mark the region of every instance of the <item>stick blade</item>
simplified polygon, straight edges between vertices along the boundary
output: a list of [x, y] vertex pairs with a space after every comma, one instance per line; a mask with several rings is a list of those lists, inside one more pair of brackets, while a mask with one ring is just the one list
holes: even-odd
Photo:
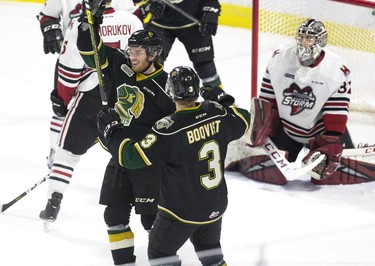
[[10, 203], [6, 204], [0, 204], [0, 213], [2, 213], [9, 208], [12, 204], [8, 204]]
[[311, 161], [303, 167], [299, 169], [294, 169], [292, 173], [294, 176], [295, 174], [295, 178], [297, 178], [307, 174], [319, 164], [324, 160], [326, 159], [326, 155], [322, 154], [321, 154], [315, 158], [315, 159]]

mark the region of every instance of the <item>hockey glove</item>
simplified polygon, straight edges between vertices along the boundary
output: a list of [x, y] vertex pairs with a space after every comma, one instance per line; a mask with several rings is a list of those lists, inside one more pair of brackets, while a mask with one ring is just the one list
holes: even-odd
[[116, 111], [113, 108], [105, 107], [98, 112], [97, 117], [97, 126], [99, 133], [99, 134], [103, 135], [106, 141], [108, 142], [110, 138], [113, 131], [118, 128], [122, 128], [123, 126], [120, 120], [120, 118]]
[[315, 159], [321, 154], [326, 154], [326, 159], [324, 160], [312, 170], [311, 174], [313, 178], [318, 179], [323, 179], [327, 178], [333, 174], [336, 170], [339, 165], [340, 160], [343, 149], [343, 145], [340, 141], [340, 136], [322, 135], [318, 135], [309, 141], [309, 145], [310, 151], [303, 159], [303, 164], [308, 164]]
[[[148, 14], [151, 13], [153, 19], [157, 19], [161, 17], [165, 9], [165, 4], [163, 1], [159, 0], [150, 0], [146, 1], [143, 1], [141, 5], [139, 6], [139, 10], [141, 18], [144, 21]], [[145, 21], [146, 23], [149, 21]]]
[[60, 53], [61, 47], [63, 41], [63, 37], [60, 23], [60, 19], [58, 19], [50, 17], [46, 17], [40, 25], [44, 40], [43, 42], [44, 44], [44, 50], [45, 54], [52, 53], [52, 54], [56, 53]]
[[103, 21], [103, 16], [105, 9], [106, 0], [84, 0], [82, 6], [82, 12], [79, 19], [78, 20], [83, 23], [89, 24], [87, 14], [86, 1], [89, 2], [93, 19], [94, 25], [95, 28], [99, 28]]
[[201, 20], [201, 24], [199, 29], [202, 35], [216, 35], [218, 24], [218, 17], [220, 16], [221, 8], [220, 4], [219, 4], [218, 0], [207, 0], [209, 1], [205, 1], [205, 3], [203, 7], [202, 6], [203, 15]]
[[200, 93], [203, 98], [203, 99], [213, 101], [220, 103], [223, 107], [228, 107], [234, 104], [235, 100], [231, 95], [225, 93], [225, 91], [219, 87], [215, 86], [206, 86], [200, 88]]
[[64, 103], [62, 99], [60, 99], [57, 95], [56, 90], [55, 90], [51, 92], [50, 99], [52, 103], [52, 107], [53, 111], [54, 112], [56, 116], [61, 117], [65, 117], [68, 111], [67, 108]]

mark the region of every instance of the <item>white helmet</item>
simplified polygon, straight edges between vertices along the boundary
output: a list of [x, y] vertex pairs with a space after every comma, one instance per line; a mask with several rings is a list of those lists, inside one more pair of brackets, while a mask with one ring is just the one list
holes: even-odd
[[[297, 55], [301, 64], [304, 66], [309, 66], [314, 63], [321, 53], [323, 49], [322, 48], [326, 46], [327, 42], [327, 32], [325, 27], [323, 23], [314, 19], [308, 19], [302, 23], [298, 29], [296, 36], [297, 48]], [[303, 38], [307, 38], [307, 42], [311, 42], [309, 46], [307, 47], [304, 46]]]

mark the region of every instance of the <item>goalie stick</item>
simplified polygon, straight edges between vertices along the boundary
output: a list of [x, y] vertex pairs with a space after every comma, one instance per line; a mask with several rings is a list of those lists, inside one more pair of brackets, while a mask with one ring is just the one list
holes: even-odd
[[[375, 156], [375, 145], [370, 146], [355, 148], [351, 148], [345, 149], [344, 147], [341, 157], [346, 157], [365, 156]], [[305, 149], [309, 150], [308, 148]]]
[[49, 175], [47, 175], [44, 177], [32, 186], [15, 198], [9, 202], [4, 204], [0, 204], [0, 213], [2, 213], [3, 212], [16, 203], [28, 194], [34, 189], [48, 179]]
[[277, 147], [269, 137], [267, 137], [264, 144], [263, 143], [263, 148], [267, 154], [287, 180], [294, 180], [302, 176], [307, 174], [309, 172], [325, 159], [325, 155], [321, 154], [309, 164], [299, 169], [295, 169], [287, 159], [283, 155]]
[[[299, 169], [295, 169], [287, 159], [283, 156], [281, 152], [269, 137], [267, 137], [263, 147], [267, 154], [271, 159], [287, 180], [294, 180], [306, 174], [307, 174], [321, 162], [325, 159], [325, 155], [321, 154], [315, 159], [310, 163]], [[375, 146], [366, 146], [368, 147], [356, 148], [344, 149], [342, 153], [342, 157], [363, 156], [375, 156]]]
[[360, 156], [368, 156], [375, 155], [375, 146], [369, 146], [365, 147], [357, 148], [343, 149], [342, 157]]

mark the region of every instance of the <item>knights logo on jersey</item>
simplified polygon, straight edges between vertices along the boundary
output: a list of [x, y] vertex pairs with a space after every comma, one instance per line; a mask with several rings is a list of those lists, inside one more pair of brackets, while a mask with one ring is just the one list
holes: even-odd
[[310, 86], [308, 86], [302, 89], [295, 83], [292, 83], [289, 88], [285, 89], [283, 93], [284, 97], [284, 98], [281, 104], [286, 105], [291, 107], [291, 115], [295, 115], [300, 113], [301, 112], [306, 109], [311, 109], [315, 106], [316, 98]]
[[156, 122], [156, 129], [160, 130], [160, 129], [164, 128], [168, 129], [174, 122], [171, 118], [170, 116], [166, 117], [165, 117]]
[[133, 117], [138, 118], [141, 114], [144, 108], [144, 96], [143, 92], [141, 92], [139, 88], [135, 86], [131, 86], [124, 84], [117, 88], [118, 101], [116, 102], [115, 107], [116, 112], [119, 114], [122, 123], [127, 126], [132, 122]]

